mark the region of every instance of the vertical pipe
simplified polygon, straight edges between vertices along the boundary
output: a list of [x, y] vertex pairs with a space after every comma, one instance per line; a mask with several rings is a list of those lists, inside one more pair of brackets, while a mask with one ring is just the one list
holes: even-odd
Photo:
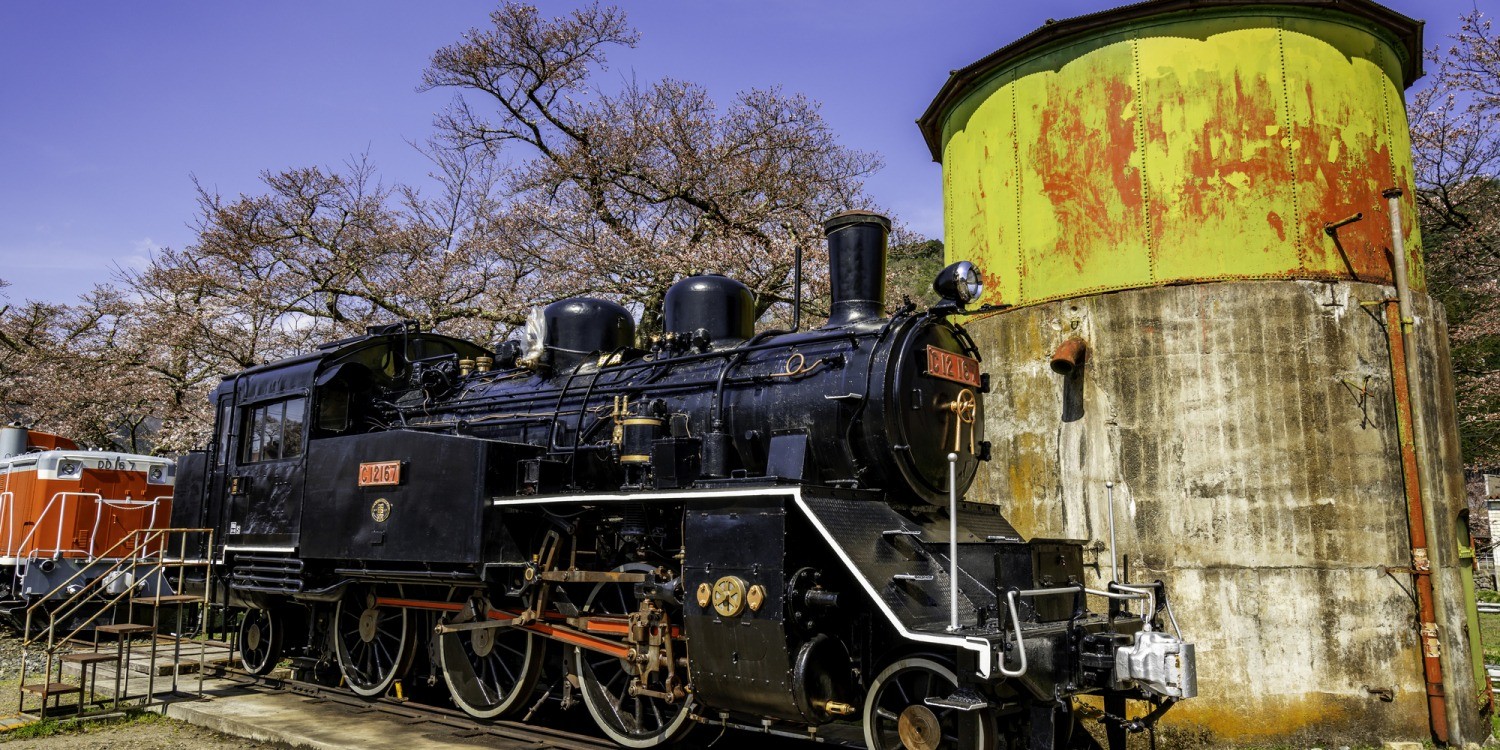
[[950, 488], [949, 486], [950, 504], [950, 539], [949, 543], [950, 553], [950, 618], [949, 631], [960, 630], [958, 596], [959, 587], [958, 548], [958, 527], [957, 523], [958, 501], [957, 468], [958, 453], [948, 453]]
[[1436, 621], [1435, 598], [1430, 550], [1435, 547], [1433, 536], [1436, 529], [1430, 505], [1424, 501], [1422, 489], [1424, 468], [1417, 446], [1422, 443], [1423, 432], [1419, 409], [1412, 407], [1413, 394], [1422, 392], [1420, 368], [1416, 355], [1414, 324], [1402, 225], [1400, 201], [1403, 193], [1399, 187], [1382, 192], [1388, 202], [1391, 231], [1393, 273], [1398, 302], [1394, 309], [1387, 305], [1387, 331], [1391, 350], [1393, 386], [1395, 392], [1404, 487], [1408, 508], [1408, 526], [1412, 551], [1414, 586], [1418, 600], [1421, 649], [1431, 730], [1438, 743], [1448, 743], [1454, 718], [1449, 716], [1444, 690], [1444, 674], [1440, 632]]
[[1106, 481], [1105, 485], [1107, 494], [1108, 517], [1110, 541], [1109, 545], [1111, 570], [1111, 582], [1121, 582], [1118, 575], [1116, 543], [1115, 504], [1113, 498], [1113, 481]]
[[801, 318], [802, 274], [802, 249], [800, 243], [795, 246], [794, 253], [793, 282], [793, 319], [791, 329], [794, 333], [800, 330]]

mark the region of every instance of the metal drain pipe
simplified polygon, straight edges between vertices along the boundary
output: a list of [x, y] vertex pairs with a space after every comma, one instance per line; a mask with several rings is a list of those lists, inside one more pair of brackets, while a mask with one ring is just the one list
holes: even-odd
[[1121, 583], [1118, 573], [1116, 543], [1115, 503], [1113, 497], [1114, 482], [1106, 480], [1105, 484], [1107, 495], [1109, 531], [1110, 541], [1109, 545], [1110, 553], [1111, 582]]
[[1437, 548], [1435, 512], [1423, 496], [1423, 478], [1429, 473], [1418, 447], [1425, 444], [1425, 427], [1420, 410], [1413, 407], [1413, 394], [1423, 392], [1420, 365], [1417, 358], [1411, 292], [1409, 287], [1400, 202], [1403, 190], [1392, 187], [1381, 194], [1388, 200], [1392, 248], [1392, 268], [1397, 294], [1396, 306], [1386, 305], [1387, 331], [1391, 353], [1391, 368], [1397, 408], [1398, 429], [1412, 558], [1413, 578], [1418, 600], [1421, 648], [1430, 724], [1435, 740], [1446, 745], [1457, 726], [1449, 713], [1445, 695], [1442, 643], [1436, 618], [1431, 549]]

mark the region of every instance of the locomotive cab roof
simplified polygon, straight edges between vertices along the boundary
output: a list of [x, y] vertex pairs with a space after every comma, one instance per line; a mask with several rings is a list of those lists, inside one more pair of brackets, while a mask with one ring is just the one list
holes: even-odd
[[386, 385], [393, 385], [411, 362], [451, 354], [464, 358], [492, 356], [492, 352], [471, 342], [449, 336], [422, 331], [414, 324], [404, 323], [368, 328], [366, 334], [323, 343], [310, 352], [252, 367], [224, 378], [213, 394], [214, 400], [227, 391], [237, 391], [237, 401], [242, 404], [307, 392], [337, 376], [346, 365], [363, 366]]

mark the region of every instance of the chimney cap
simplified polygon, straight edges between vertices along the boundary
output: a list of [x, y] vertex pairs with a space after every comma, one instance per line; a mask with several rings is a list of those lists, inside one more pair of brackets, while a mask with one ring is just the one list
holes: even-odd
[[891, 228], [891, 222], [889, 218], [876, 212], [865, 210], [849, 210], [834, 215], [826, 220], [823, 224], [825, 237], [837, 230], [847, 226], [865, 223], [879, 223], [888, 233]]

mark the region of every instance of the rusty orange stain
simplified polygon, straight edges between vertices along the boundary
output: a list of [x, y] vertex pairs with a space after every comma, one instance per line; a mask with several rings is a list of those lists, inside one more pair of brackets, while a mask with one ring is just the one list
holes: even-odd
[[[976, 210], [948, 214], [949, 260], [968, 259], [1009, 280], [986, 291], [986, 301], [1020, 305], [1108, 290], [1197, 281], [1269, 278], [1351, 279], [1391, 283], [1384, 252], [1389, 242], [1381, 191], [1395, 184], [1410, 192], [1412, 175], [1401, 82], [1392, 80], [1382, 60], [1396, 54], [1388, 38], [1367, 22], [1335, 12], [1282, 17], [1260, 10], [1157, 18], [1139, 30], [1112, 28], [1097, 38], [1037, 52], [1002, 69], [954, 108], [943, 129], [946, 201]], [[1414, 288], [1423, 289], [1416, 226], [1407, 226]], [[1360, 211], [1366, 218], [1339, 231], [1342, 255], [1322, 227]]]

